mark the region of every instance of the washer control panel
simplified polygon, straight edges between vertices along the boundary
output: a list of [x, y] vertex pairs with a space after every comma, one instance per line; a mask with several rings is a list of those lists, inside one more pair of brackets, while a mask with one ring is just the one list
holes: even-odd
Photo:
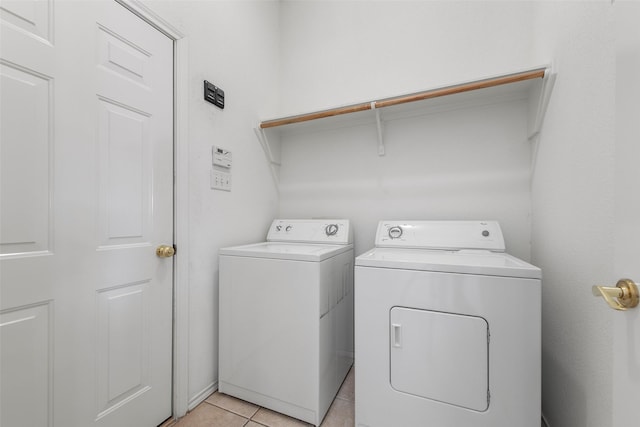
[[349, 244], [353, 242], [352, 233], [349, 220], [342, 219], [300, 220], [275, 219], [272, 224], [267, 235], [267, 241], [301, 242], [314, 243], [339, 244]]
[[470, 249], [477, 249], [504, 252], [505, 245], [500, 226], [497, 221], [394, 221], [388, 220], [379, 222], [376, 237], [376, 247], [395, 247], [451, 250]]
[[339, 224], [328, 224], [325, 228], [325, 234], [328, 236], [333, 236], [337, 234], [339, 230], [340, 227]]
[[397, 239], [401, 237], [402, 237], [403, 231], [402, 227], [398, 225], [394, 225], [396, 226], [391, 226], [388, 230], [388, 237], [391, 239]]

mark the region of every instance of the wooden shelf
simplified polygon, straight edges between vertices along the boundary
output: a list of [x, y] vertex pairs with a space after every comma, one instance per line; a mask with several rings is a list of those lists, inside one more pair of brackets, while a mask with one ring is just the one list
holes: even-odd
[[[256, 134], [261, 143], [274, 172], [274, 178], [278, 181], [277, 170], [279, 163], [279, 141], [270, 141], [269, 135], [277, 138], [277, 134], [271, 134], [271, 130], [310, 129], [311, 122], [316, 122], [312, 129], [330, 129], [338, 123], [357, 123], [365, 114], [368, 121], [375, 121], [378, 132], [378, 153], [384, 156], [384, 143], [382, 133], [382, 121], [394, 118], [427, 114], [437, 108], [481, 105], [492, 102], [517, 98], [529, 100], [529, 138], [532, 139], [539, 133], [555, 78], [555, 74], [547, 67], [537, 67], [522, 71], [505, 74], [383, 99], [368, 101], [324, 110], [261, 121], [256, 129]], [[385, 111], [385, 117], [381, 116], [381, 111]], [[310, 123], [303, 126], [306, 121]], [[343, 119], [337, 118], [344, 115]]]
[[424, 91], [370, 102], [356, 104], [315, 112], [263, 121], [260, 124], [260, 128], [265, 129], [313, 120], [362, 111], [387, 107], [461, 93], [503, 85], [534, 79], [542, 79], [545, 75], [546, 67], [533, 70], [510, 74], [497, 77], [428, 90]]

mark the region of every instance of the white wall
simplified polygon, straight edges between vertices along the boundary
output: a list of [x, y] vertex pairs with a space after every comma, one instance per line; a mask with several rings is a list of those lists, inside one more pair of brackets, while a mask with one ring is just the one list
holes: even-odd
[[414, 118], [385, 122], [386, 156], [378, 156], [375, 125], [371, 124], [336, 130], [283, 138], [280, 198], [280, 217], [347, 217], [353, 221], [357, 255], [373, 247], [377, 222], [382, 219], [496, 219], [501, 223], [511, 253], [529, 259], [530, 213], [529, 177], [530, 152], [526, 134], [526, 106], [521, 100], [500, 105], [433, 114], [419, 119]]
[[452, 1], [408, 0], [362, 1], [282, 0], [281, 13], [280, 42], [282, 47], [281, 90], [283, 113], [311, 111], [353, 102], [370, 100], [427, 89], [449, 83], [468, 80], [530, 66], [531, 28], [531, 5], [525, 2], [495, 1]]
[[603, 427], [612, 425], [612, 371], [610, 364], [612, 353], [611, 314], [601, 300], [591, 295], [590, 285], [613, 282], [613, 242], [614, 206], [613, 175], [615, 142], [614, 113], [615, 52], [611, 3], [607, 1], [594, 2], [537, 2], [534, 12], [534, 53], [539, 57], [553, 57], [558, 75], [540, 142], [533, 186], [533, 204], [532, 261], [543, 269], [543, 407], [552, 427]]
[[[262, 240], [277, 208], [277, 192], [253, 129], [261, 112], [273, 110], [277, 103], [277, 92], [274, 88], [278, 70], [278, 1], [170, 1], [148, 0], [145, 4], [187, 35], [189, 55], [189, 179], [190, 242], [189, 301], [189, 399], [192, 404], [213, 390], [217, 382], [218, 280], [218, 248]], [[211, 148], [214, 144], [233, 151], [232, 192], [210, 190]], [[205, 78], [225, 90], [225, 109], [221, 110], [203, 100], [203, 82]]]
[[[530, 201], [529, 182], [530, 146], [527, 141], [524, 104], [506, 105], [436, 114], [417, 119], [384, 122], [384, 131], [387, 153], [382, 158], [377, 155], [375, 126], [359, 126], [349, 129], [283, 138], [279, 216], [333, 216], [350, 218], [354, 224], [357, 254], [372, 247], [377, 221], [384, 219], [498, 219], [503, 227], [509, 251], [527, 260], [530, 255]], [[282, 74], [281, 85], [283, 114], [309, 111], [402, 94], [531, 67], [531, 5], [527, 3], [398, 1], [368, 2], [283, 1], [281, 16]]]

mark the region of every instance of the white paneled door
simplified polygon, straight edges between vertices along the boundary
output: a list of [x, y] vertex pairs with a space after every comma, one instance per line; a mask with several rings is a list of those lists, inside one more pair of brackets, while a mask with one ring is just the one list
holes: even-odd
[[[614, 2], [616, 30], [616, 147], [615, 180], [616, 189], [615, 244], [615, 258], [614, 275], [609, 286], [613, 286], [618, 278], [628, 278], [634, 280], [640, 287], [640, 180], [638, 174], [640, 154], [640, 82], [640, 33], [637, 25], [640, 20], [640, 1]], [[613, 374], [613, 427], [627, 427], [640, 425], [637, 405], [640, 401], [640, 306], [626, 311], [610, 311], [613, 318], [612, 331], [595, 331], [593, 332], [611, 334], [613, 338], [612, 364]]]
[[173, 41], [114, 1], [0, 0], [0, 89], [1, 93], [0, 188], [0, 337], [1, 365], [0, 426], [86, 427], [91, 426], [145, 427], [158, 425], [171, 415], [172, 308], [173, 260], [156, 256], [156, 247], [173, 243]]

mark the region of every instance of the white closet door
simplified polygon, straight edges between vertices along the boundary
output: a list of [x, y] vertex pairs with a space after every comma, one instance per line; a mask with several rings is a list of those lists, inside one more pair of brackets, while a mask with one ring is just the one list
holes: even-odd
[[4, 0], [0, 5], [2, 102], [0, 248], [1, 425], [66, 426], [154, 426], [171, 416], [172, 293], [173, 259], [156, 257], [156, 246], [173, 244], [173, 53], [172, 41], [112, 0], [91, 2]]

